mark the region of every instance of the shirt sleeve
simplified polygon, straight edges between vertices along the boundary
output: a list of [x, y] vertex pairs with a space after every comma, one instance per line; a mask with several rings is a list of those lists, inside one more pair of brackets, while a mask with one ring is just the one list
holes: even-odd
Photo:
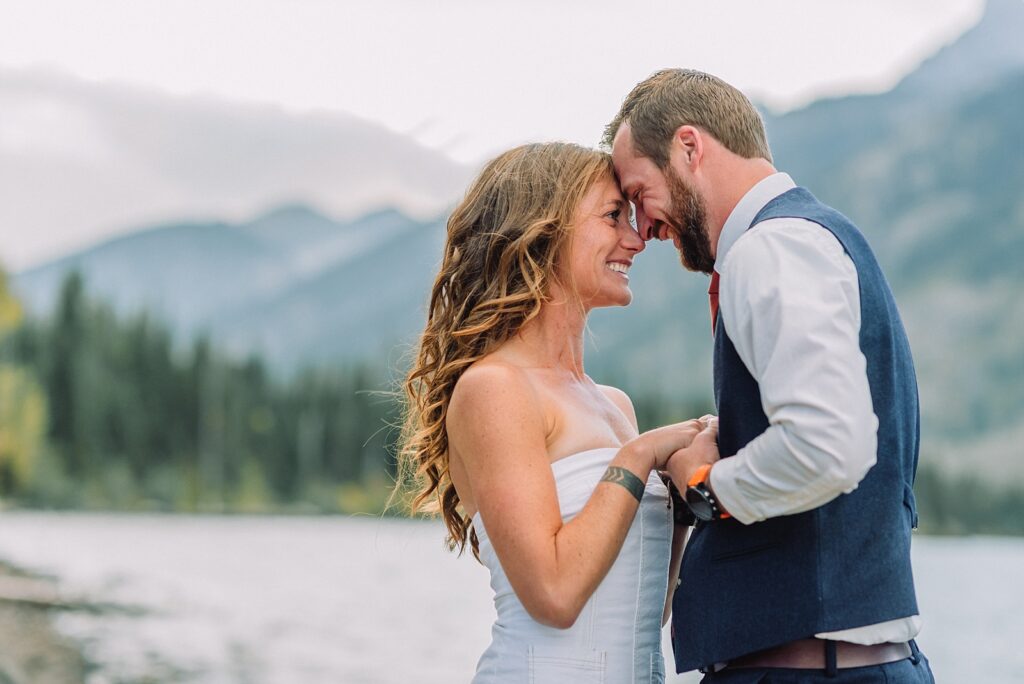
[[732, 246], [721, 268], [720, 308], [723, 324], [739, 356], [760, 387], [762, 406], [770, 427], [733, 456], [717, 462], [711, 472], [711, 485], [724, 509], [744, 524], [816, 508], [847, 492], [853, 491], [876, 461], [878, 421], [872, 405], [865, 358], [859, 346], [860, 316], [859, 284], [855, 265], [832, 233], [804, 219], [772, 219], [750, 229]]

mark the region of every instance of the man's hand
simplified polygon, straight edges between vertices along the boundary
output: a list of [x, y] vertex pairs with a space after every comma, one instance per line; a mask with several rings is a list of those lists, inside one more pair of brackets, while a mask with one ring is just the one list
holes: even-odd
[[713, 416], [704, 416], [701, 420], [705, 426], [694, 438], [690, 445], [674, 452], [669, 459], [666, 465], [666, 470], [678, 489], [683, 493], [686, 489], [689, 481], [700, 466], [713, 464], [720, 459], [717, 442], [718, 430], [718, 418]]
[[631, 440], [623, 447], [629, 449], [644, 461], [647, 469], [663, 470], [671, 456], [680, 449], [690, 446], [692, 442], [707, 426], [708, 415], [700, 419], [694, 419], [657, 428], [648, 431]]

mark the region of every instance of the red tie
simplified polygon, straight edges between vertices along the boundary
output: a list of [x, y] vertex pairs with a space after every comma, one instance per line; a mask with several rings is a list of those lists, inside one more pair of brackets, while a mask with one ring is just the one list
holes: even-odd
[[711, 277], [708, 293], [710, 302], [711, 322], [713, 336], [715, 331], [717, 323], [719, 303], [719, 283], [720, 277], [718, 272], [714, 271]]

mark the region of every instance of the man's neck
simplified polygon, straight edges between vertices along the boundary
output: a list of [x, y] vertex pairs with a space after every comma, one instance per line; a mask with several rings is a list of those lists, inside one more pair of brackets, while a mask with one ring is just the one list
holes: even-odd
[[708, 226], [710, 243], [715, 246], [715, 253], [717, 257], [717, 245], [725, 224], [732, 212], [747, 193], [761, 181], [778, 172], [771, 163], [764, 159], [739, 159], [733, 163], [725, 165], [721, 168], [718, 188], [721, 188], [721, 194], [716, 196], [713, 206], [709, 208]]

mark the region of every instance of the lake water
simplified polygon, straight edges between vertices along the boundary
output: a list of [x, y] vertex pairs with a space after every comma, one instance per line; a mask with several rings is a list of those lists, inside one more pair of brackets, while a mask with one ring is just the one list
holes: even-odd
[[[493, 613], [486, 571], [470, 557], [457, 558], [442, 548], [443, 527], [435, 522], [349, 518], [218, 517], [0, 513], [0, 559], [60, 577], [65, 596], [143, 607], [143, 614], [64, 613], [56, 621], [59, 629], [79, 642], [96, 665], [88, 684], [135, 682], [388, 684], [393, 683], [444, 684], [469, 681], [477, 658], [487, 644]], [[1024, 540], [985, 538], [917, 538], [914, 547], [915, 570], [925, 627], [918, 641], [931, 660], [939, 682], [1002, 684], [1024, 682]], [[669, 677], [676, 684], [697, 682], [698, 676]]]

